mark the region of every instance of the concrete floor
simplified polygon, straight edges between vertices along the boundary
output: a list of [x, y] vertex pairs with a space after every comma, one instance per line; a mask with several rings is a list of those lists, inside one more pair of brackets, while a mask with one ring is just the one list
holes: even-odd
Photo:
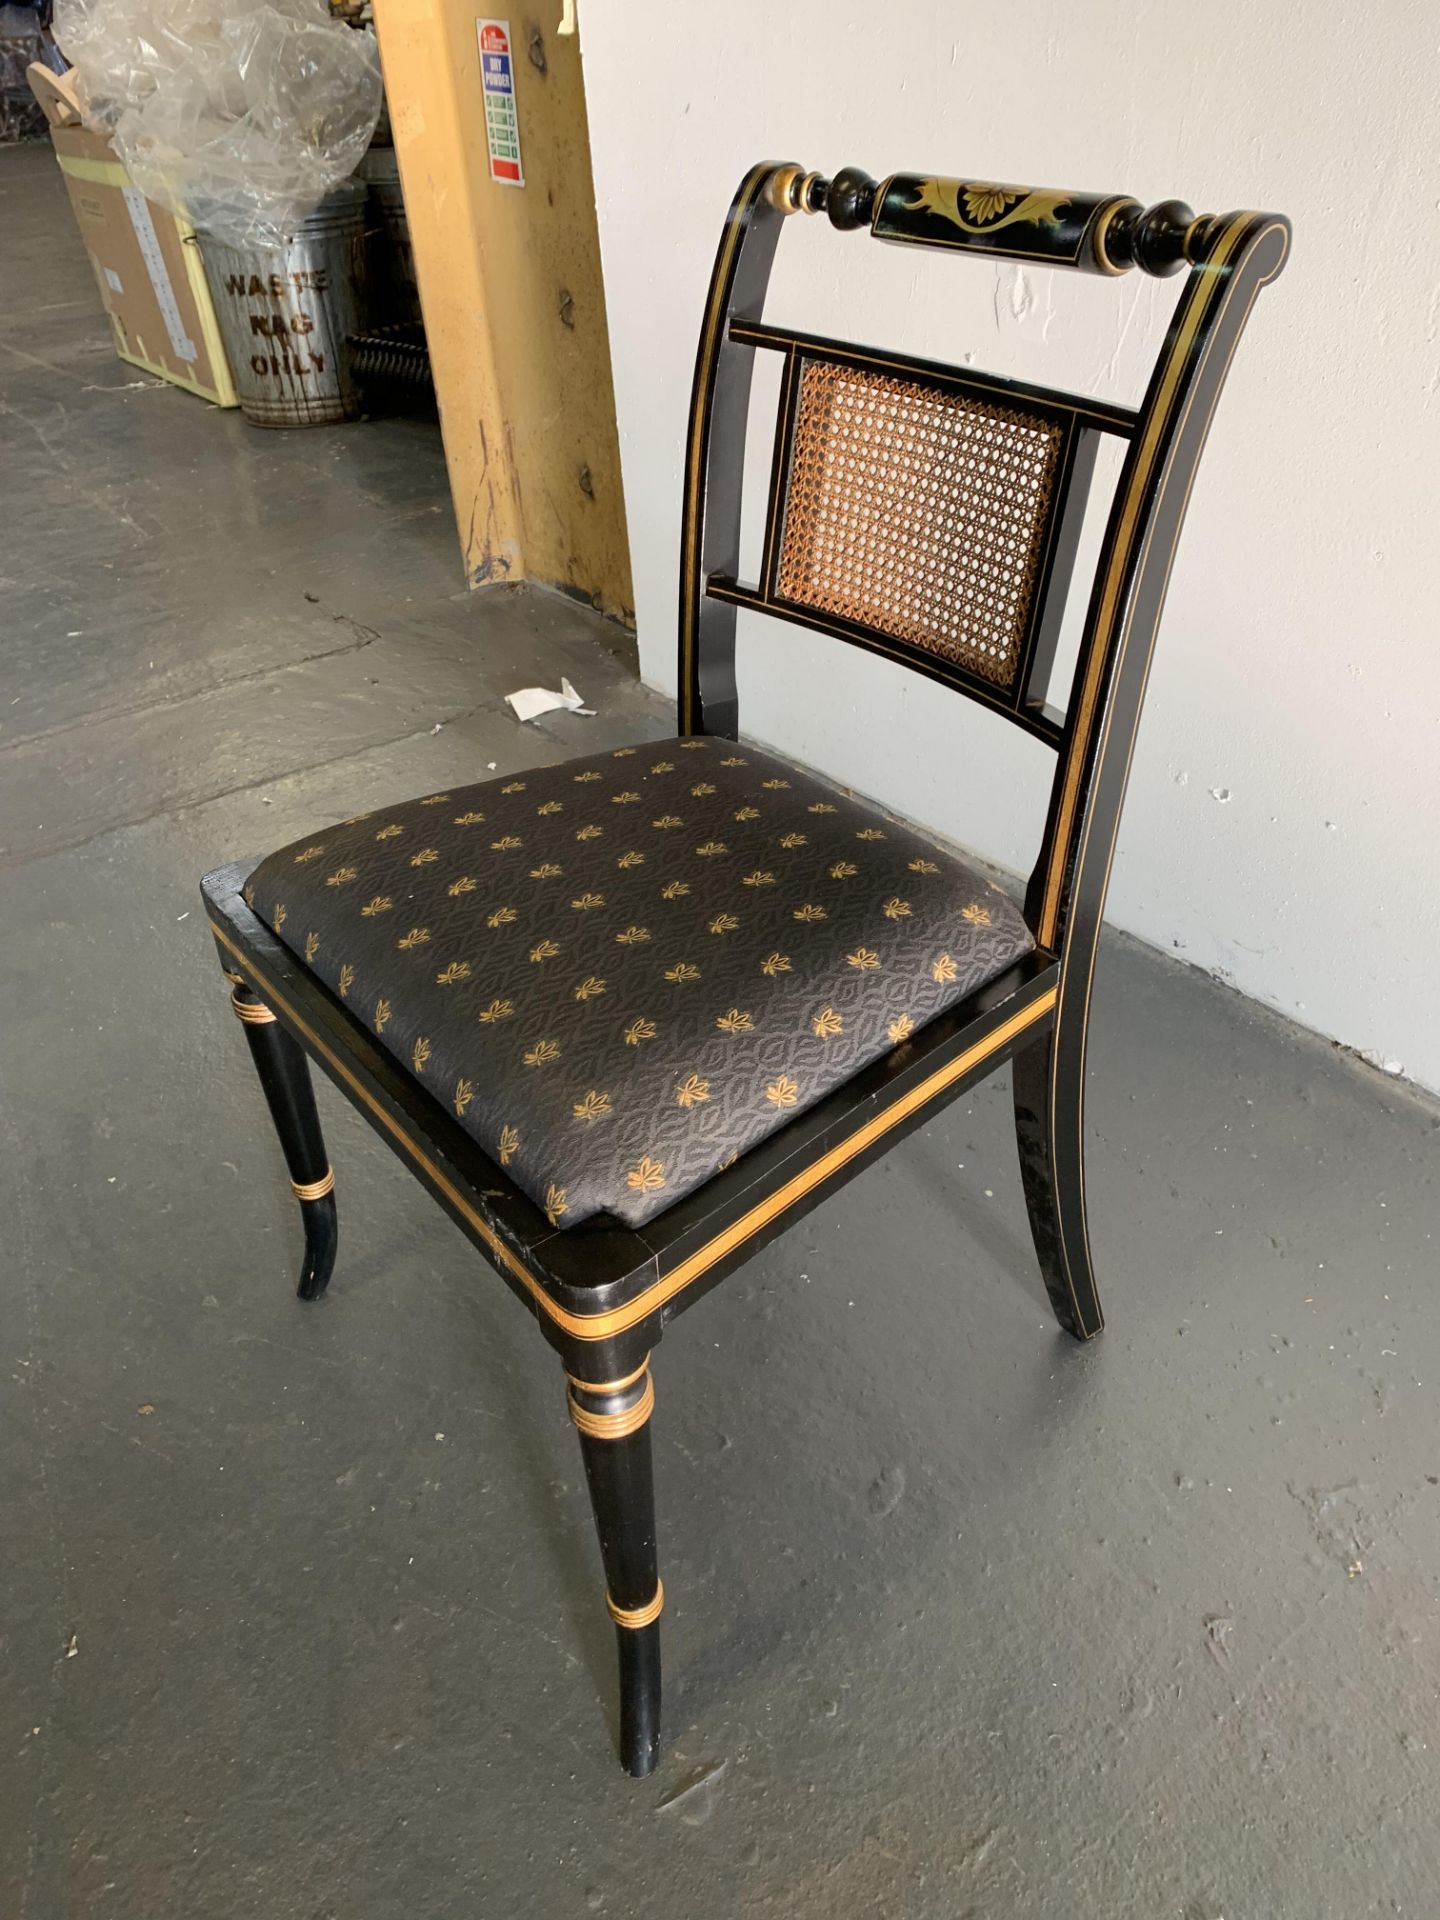
[[[881, 1915], [901, 1920], [1301, 1920], [1439, 1914], [1440, 1338], [1435, 1108], [1195, 974], [1119, 939], [1109, 942], [1094, 1007], [1090, 1209], [1111, 1331], [1082, 1351], [1055, 1332], [1029, 1250], [1002, 1075], [898, 1149], [678, 1324], [656, 1357], [669, 1755], [651, 1782], [630, 1783], [613, 1760], [611, 1640], [577, 1456], [552, 1359], [524, 1314], [348, 1107], [322, 1093], [341, 1202], [342, 1265], [322, 1307], [294, 1301], [295, 1212], [197, 907], [200, 871], [387, 799], [668, 730], [668, 712], [638, 689], [615, 632], [558, 599], [464, 596], [434, 430], [395, 422], [285, 436], [262, 434], [115, 362], [47, 151], [0, 153], [0, 249], [10, 270], [0, 330], [0, 1002], [3, 1019], [3, 1738], [0, 1742], [0, 1914], [9, 1920], [429, 1920], [606, 1914], [652, 1920]], [[600, 711], [520, 729], [499, 695], [564, 671]]]

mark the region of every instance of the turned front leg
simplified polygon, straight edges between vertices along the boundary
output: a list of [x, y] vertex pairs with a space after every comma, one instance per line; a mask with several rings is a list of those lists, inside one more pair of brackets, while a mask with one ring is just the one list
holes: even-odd
[[570, 1376], [567, 1394], [570, 1417], [577, 1427], [606, 1577], [607, 1606], [616, 1627], [619, 1657], [621, 1758], [628, 1772], [637, 1778], [651, 1773], [658, 1758], [661, 1697], [660, 1618], [664, 1595], [658, 1575], [653, 1477], [649, 1422], [655, 1399], [648, 1357], [636, 1372], [596, 1386]]

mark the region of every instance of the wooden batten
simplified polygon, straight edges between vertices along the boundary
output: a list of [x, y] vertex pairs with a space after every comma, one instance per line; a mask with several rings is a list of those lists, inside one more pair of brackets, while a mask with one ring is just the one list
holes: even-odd
[[611, 616], [630, 619], [633, 600], [579, 43], [519, 14], [510, 16], [510, 58], [525, 184], [504, 184], [492, 178], [475, 10], [447, 0], [376, 0], [376, 21], [467, 581], [474, 587], [531, 580], [584, 596]]

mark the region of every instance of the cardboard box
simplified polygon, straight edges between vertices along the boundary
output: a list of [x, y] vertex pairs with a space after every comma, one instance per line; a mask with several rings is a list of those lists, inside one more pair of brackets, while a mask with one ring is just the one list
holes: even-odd
[[72, 87], [38, 63], [28, 71], [31, 84], [49, 123], [50, 135], [83, 242], [86, 246], [120, 358], [225, 408], [238, 405], [199, 250], [189, 224], [150, 202], [133, 184], [107, 140], [81, 126]]

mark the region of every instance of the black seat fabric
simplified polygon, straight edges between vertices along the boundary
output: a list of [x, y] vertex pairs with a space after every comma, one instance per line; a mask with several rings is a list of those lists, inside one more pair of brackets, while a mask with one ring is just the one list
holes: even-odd
[[255, 872], [246, 896], [257, 913], [562, 1228], [604, 1211], [637, 1227], [1030, 951], [1034, 941], [1010, 900], [917, 832], [772, 755], [722, 739], [698, 738], [624, 749], [442, 793], [347, 821], [270, 855]]

